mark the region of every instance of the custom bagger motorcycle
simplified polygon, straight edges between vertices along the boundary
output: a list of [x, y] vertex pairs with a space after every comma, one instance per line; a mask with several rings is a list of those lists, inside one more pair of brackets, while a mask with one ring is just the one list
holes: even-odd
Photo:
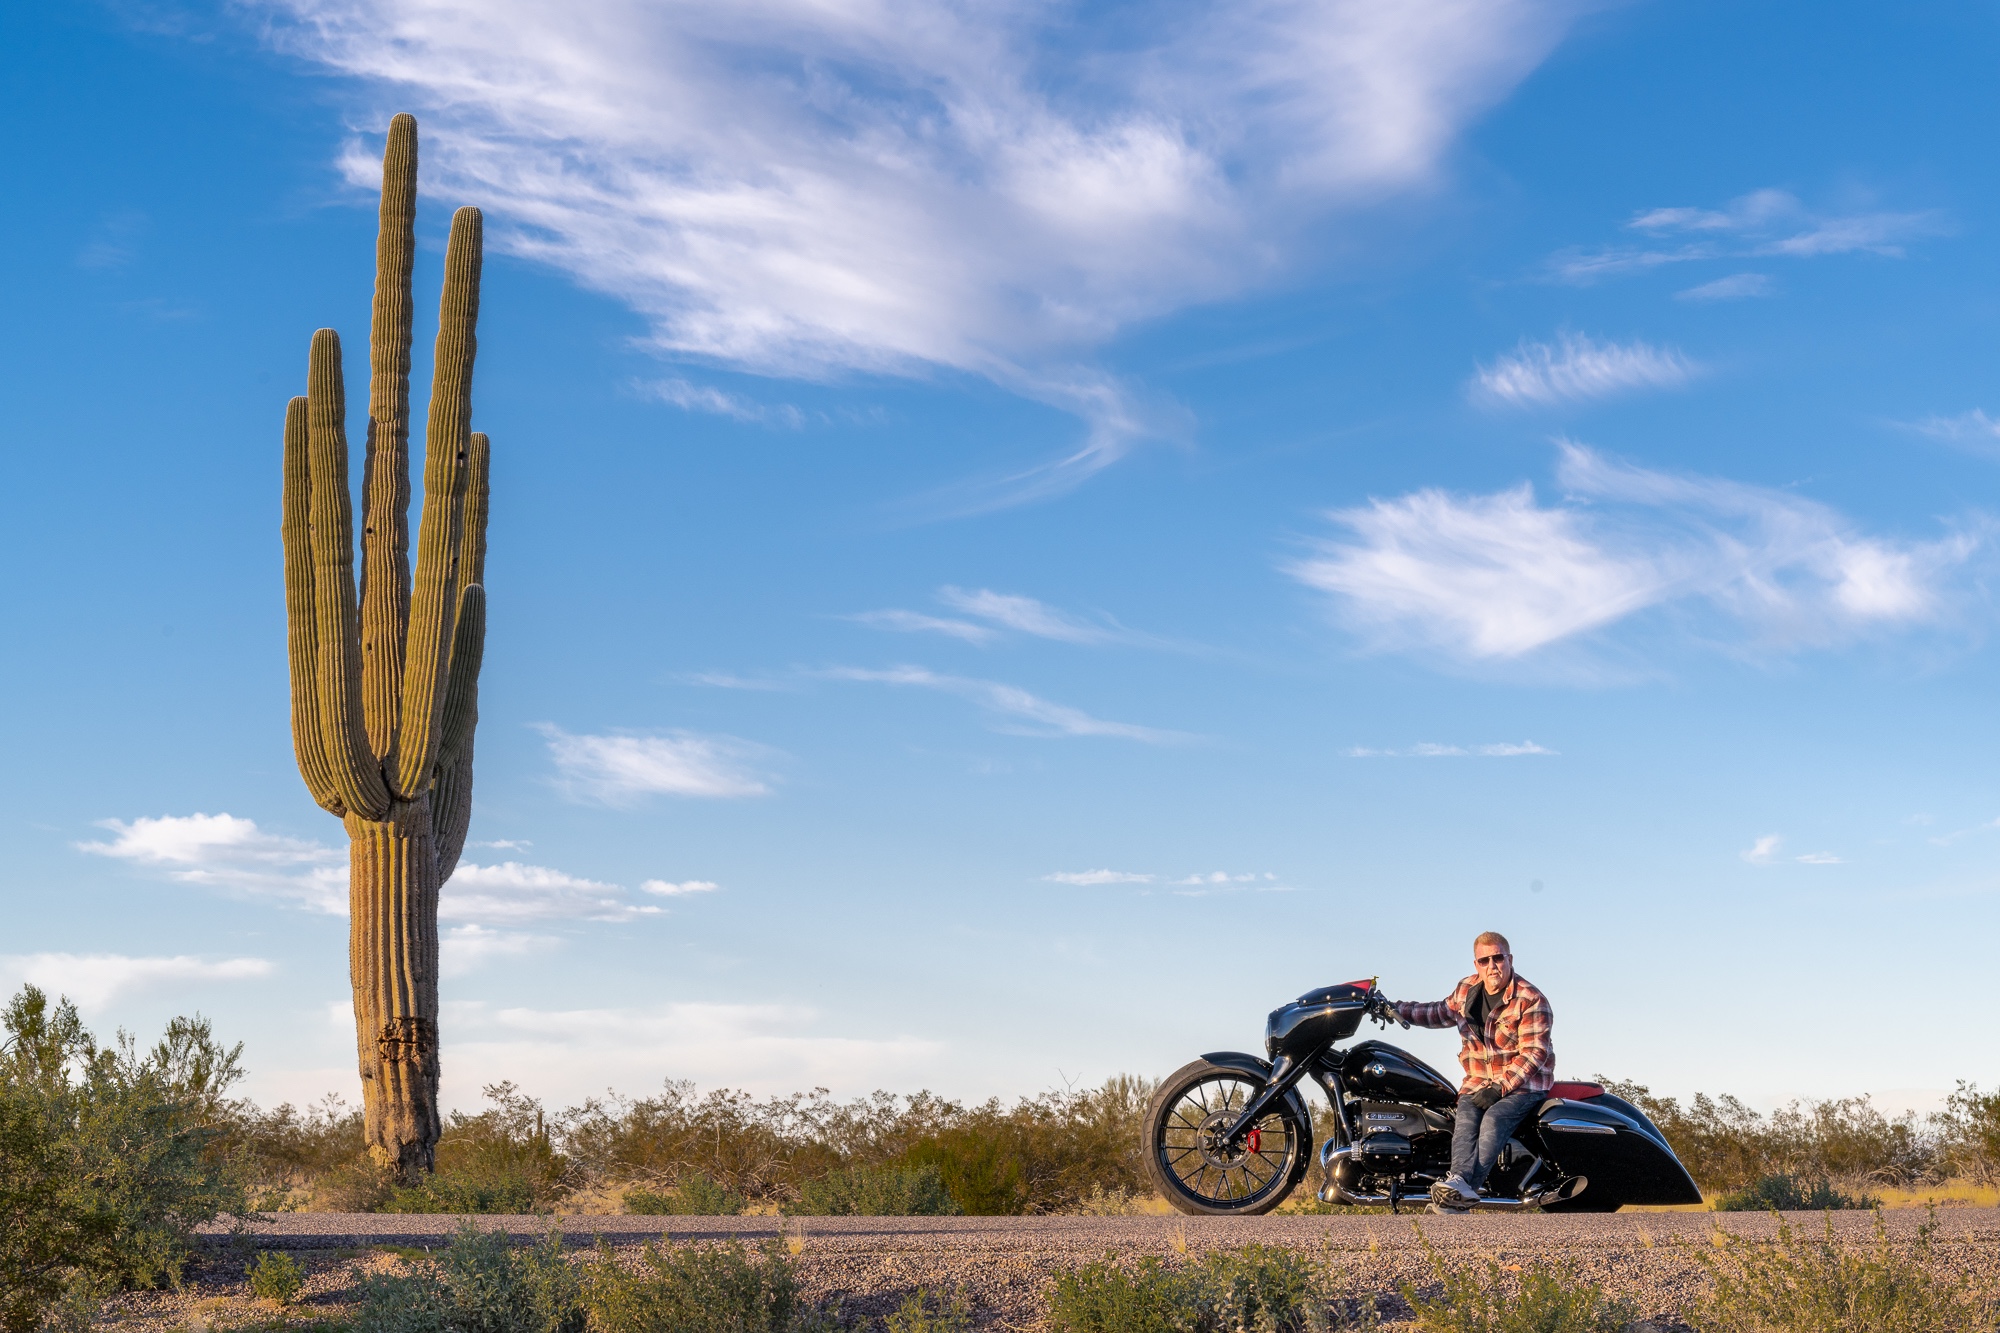
[[[1307, 1171], [1314, 1135], [1300, 1084], [1310, 1076], [1332, 1105], [1332, 1131], [1321, 1150], [1323, 1203], [1391, 1206], [1429, 1198], [1430, 1186], [1448, 1175], [1457, 1086], [1416, 1057], [1384, 1042], [1367, 1040], [1342, 1048], [1367, 1017], [1384, 1026], [1402, 1021], [1372, 980], [1315, 989], [1269, 1014], [1265, 1059], [1241, 1052], [1213, 1052], [1183, 1067], [1164, 1082], [1149, 1107], [1144, 1146], [1147, 1166], [1156, 1186], [1176, 1209], [1188, 1214], [1253, 1215], [1268, 1212], [1290, 1195]], [[1557, 1082], [1541, 1108], [1518, 1127], [1475, 1206], [1483, 1209], [1610, 1212], [1626, 1204], [1699, 1204], [1702, 1195], [1660, 1132], [1638, 1108], [1594, 1083]]]

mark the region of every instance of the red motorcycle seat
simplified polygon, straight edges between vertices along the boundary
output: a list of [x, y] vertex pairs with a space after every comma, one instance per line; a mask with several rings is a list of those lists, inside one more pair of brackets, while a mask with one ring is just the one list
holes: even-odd
[[1567, 1081], [1558, 1081], [1553, 1084], [1550, 1091], [1551, 1096], [1567, 1100], [1588, 1100], [1604, 1095], [1606, 1090], [1601, 1084], [1589, 1082]]

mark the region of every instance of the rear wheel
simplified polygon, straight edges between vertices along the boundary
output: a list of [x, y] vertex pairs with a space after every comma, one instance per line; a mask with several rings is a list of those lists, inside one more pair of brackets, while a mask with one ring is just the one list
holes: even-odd
[[1149, 1106], [1144, 1147], [1148, 1171], [1157, 1188], [1173, 1207], [1186, 1214], [1253, 1215], [1269, 1212], [1289, 1195], [1305, 1172], [1311, 1143], [1311, 1129], [1291, 1095], [1271, 1107], [1233, 1144], [1224, 1143], [1224, 1135], [1265, 1082], [1256, 1072], [1197, 1060], [1179, 1070], [1162, 1084]]

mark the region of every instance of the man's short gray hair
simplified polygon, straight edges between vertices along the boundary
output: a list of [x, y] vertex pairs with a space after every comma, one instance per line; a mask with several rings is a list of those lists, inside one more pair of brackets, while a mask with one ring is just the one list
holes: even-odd
[[1511, 956], [1511, 946], [1504, 935], [1493, 931], [1488, 931], [1479, 935], [1474, 942], [1475, 951], [1488, 944], [1497, 944], [1502, 952]]

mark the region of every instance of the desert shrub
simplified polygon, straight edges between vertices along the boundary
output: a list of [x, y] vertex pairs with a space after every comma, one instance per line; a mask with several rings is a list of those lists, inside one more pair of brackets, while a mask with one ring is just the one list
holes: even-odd
[[1093, 1189], [1145, 1190], [1143, 1168], [1137, 1154], [1140, 1121], [1153, 1084], [1121, 1076], [1094, 1090], [1057, 1092], [1020, 1100], [1011, 1108], [996, 1100], [969, 1106], [922, 1093], [902, 1098], [884, 1092], [842, 1103], [822, 1091], [761, 1100], [730, 1090], [698, 1095], [689, 1084], [670, 1082], [657, 1098], [592, 1100], [560, 1119], [562, 1150], [581, 1179], [676, 1181], [697, 1173], [750, 1200], [785, 1202], [797, 1200], [808, 1182], [848, 1168], [933, 1168], [961, 1211], [971, 1213], [1044, 1213], [1070, 1210]]
[[1483, 1266], [1449, 1264], [1425, 1239], [1424, 1248], [1441, 1288], [1434, 1297], [1404, 1283], [1401, 1293], [1413, 1309], [1422, 1333], [1620, 1333], [1638, 1318], [1636, 1310], [1627, 1302], [1607, 1297], [1600, 1286], [1583, 1280], [1572, 1266], [1538, 1261], [1528, 1266], [1515, 1278], [1489, 1258]]
[[1822, 1238], [1808, 1241], [1788, 1223], [1781, 1223], [1775, 1242], [1749, 1242], [1717, 1231], [1715, 1248], [1698, 1256], [1714, 1278], [1712, 1291], [1691, 1318], [1699, 1333], [1973, 1333], [1994, 1328], [1997, 1311], [1989, 1293], [1938, 1274], [1931, 1264], [1935, 1220], [1921, 1227], [1911, 1253], [1898, 1253], [1890, 1244], [1879, 1212], [1873, 1252], [1858, 1252], [1837, 1242], [1829, 1215]]
[[960, 1212], [935, 1167], [900, 1168], [858, 1166], [835, 1171], [803, 1185], [794, 1211], [802, 1215], [925, 1216], [953, 1215]]
[[642, 1187], [627, 1191], [623, 1196], [625, 1211], [630, 1214], [653, 1215], [729, 1216], [742, 1214], [747, 1202], [740, 1194], [727, 1190], [706, 1175], [695, 1173], [681, 1179], [670, 1192], [663, 1193]]
[[377, 1211], [396, 1213], [526, 1214], [550, 1211], [563, 1192], [569, 1165], [556, 1149], [540, 1103], [522, 1095], [512, 1083], [505, 1082], [483, 1088], [490, 1108], [477, 1114], [453, 1113], [439, 1140], [434, 1173], [416, 1186], [393, 1186], [377, 1206]]
[[971, 1309], [969, 1299], [962, 1290], [934, 1294], [921, 1288], [905, 1298], [898, 1309], [885, 1317], [885, 1333], [971, 1333]]
[[564, 1258], [559, 1235], [552, 1234], [538, 1246], [516, 1249], [505, 1232], [481, 1232], [468, 1223], [435, 1260], [423, 1261], [408, 1273], [371, 1278], [363, 1287], [358, 1333], [582, 1333], [586, 1321], [583, 1275]]
[[244, 1165], [252, 1186], [251, 1200], [258, 1211], [287, 1211], [317, 1206], [334, 1211], [374, 1211], [388, 1196], [394, 1180], [368, 1160], [365, 1148], [363, 1112], [348, 1108], [341, 1097], [330, 1093], [301, 1112], [288, 1102], [266, 1112], [246, 1103], [237, 1103], [226, 1130]]
[[1867, 1209], [1881, 1206], [1879, 1200], [1867, 1195], [1851, 1195], [1838, 1190], [1824, 1177], [1808, 1180], [1781, 1173], [1761, 1178], [1745, 1189], [1722, 1194], [1713, 1205], [1715, 1211], [1811, 1211]]
[[259, 1298], [282, 1305], [291, 1304], [303, 1287], [304, 1277], [295, 1259], [288, 1252], [263, 1251], [247, 1271], [248, 1283], [253, 1294]]
[[1866, 1180], [1887, 1184], [1908, 1184], [1938, 1171], [1941, 1161], [1937, 1116], [1926, 1124], [1912, 1112], [1892, 1119], [1874, 1108], [1867, 1097], [1795, 1102], [1765, 1117], [1730, 1096], [1697, 1095], [1684, 1107], [1677, 1098], [1656, 1096], [1644, 1085], [1600, 1078], [1610, 1091], [1634, 1103], [1656, 1124], [1697, 1183], [1710, 1192], [1742, 1190], [1769, 1176]]
[[173, 1019], [157, 1046], [142, 1052], [122, 1033], [116, 1048], [101, 1048], [67, 1000], [51, 1005], [42, 990], [26, 985], [0, 1017], [0, 1271], [0, 1329], [25, 1330], [105, 1284], [148, 1285], [177, 1277], [192, 1252], [191, 1229], [221, 1213], [241, 1213], [247, 1207], [240, 1173], [221, 1126], [227, 1089], [240, 1077], [240, 1047], [224, 1050], [201, 1017]]
[[796, 1279], [785, 1251], [774, 1243], [754, 1253], [739, 1242], [716, 1246], [647, 1245], [636, 1265], [625, 1267], [607, 1246], [588, 1267], [585, 1297], [592, 1333], [789, 1333], [819, 1324], [816, 1313], [799, 1300]]
[[1254, 1245], [1237, 1252], [1216, 1252], [1199, 1261], [1171, 1265], [1150, 1257], [1128, 1267], [1107, 1260], [1059, 1276], [1049, 1299], [1048, 1322], [1055, 1333], [1258, 1333], [1320, 1333], [1336, 1329], [1377, 1327], [1371, 1303], [1350, 1312], [1340, 1309], [1329, 1299], [1321, 1276], [1307, 1258], [1290, 1250]]
[[1980, 1094], [1976, 1084], [1960, 1081], [1948, 1100], [1946, 1110], [1931, 1119], [1939, 1134], [1940, 1155], [1947, 1170], [1988, 1185], [2000, 1180], [2000, 1092]]

